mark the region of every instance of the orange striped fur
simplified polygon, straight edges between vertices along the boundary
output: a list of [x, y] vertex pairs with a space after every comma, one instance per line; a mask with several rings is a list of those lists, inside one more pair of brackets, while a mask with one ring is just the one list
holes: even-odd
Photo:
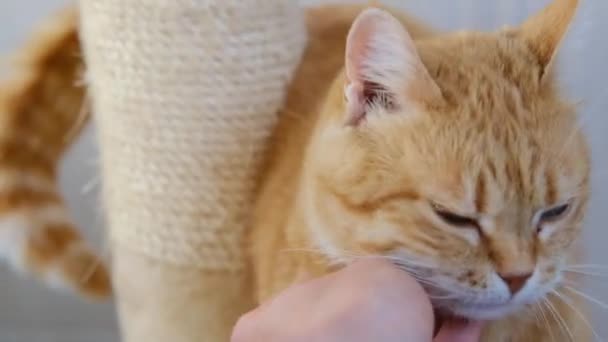
[[[551, 66], [555, 52], [575, 12], [576, 0], [554, 0], [552, 6], [520, 27], [492, 33], [468, 32], [436, 33], [401, 12], [391, 11], [404, 25], [395, 25], [384, 11], [361, 18], [362, 6], [326, 6], [308, 11], [309, 43], [274, 132], [260, 182], [247, 242], [259, 301], [283, 289], [302, 274], [322, 275], [359, 257], [382, 256], [403, 264], [432, 292], [442, 290], [433, 301], [438, 313], [490, 319], [482, 341], [535, 341], [568, 340], [568, 335], [554, 315], [560, 315], [576, 342], [589, 340], [589, 329], [577, 313], [584, 310], [577, 297], [564, 302], [551, 291], [563, 294], [561, 283], [574, 251], [573, 243], [579, 235], [589, 193], [589, 153], [573, 107], [559, 94]], [[0, 253], [14, 265], [49, 281], [58, 281], [88, 295], [103, 296], [110, 292], [108, 274], [70, 223], [56, 185], [56, 165], [70, 140], [65, 137], [77, 124], [85, 90], [74, 85], [81, 72], [75, 14], [69, 12], [24, 49], [16, 79], [0, 89], [0, 190]], [[498, 275], [514, 278], [535, 268], [531, 286], [522, 290], [529, 302], [504, 299], [509, 287]], [[543, 226], [531, 224], [542, 210], [550, 209], [568, 199], [571, 207], [564, 216]], [[474, 219], [478, 227], [452, 225], [439, 215], [438, 209]], [[375, 58], [362, 62], [375, 34], [380, 36]]]
[[308, 12], [309, 44], [289, 92], [276, 129], [261, 179], [248, 242], [258, 299], [262, 302], [294, 281], [300, 274], [321, 275], [360, 257], [388, 257], [418, 277], [432, 296], [437, 313], [492, 321], [485, 328], [483, 341], [564, 341], [589, 341], [590, 328], [578, 312], [585, 310], [578, 297], [564, 288], [567, 266], [575, 252], [574, 242], [579, 237], [589, 192], [589, 153], [583, 133], [579, 130], [575, 108], [562, 97], [553, 76], [552, 62], [576, 9], [577, 0], [556, 0], [544, 11], [521, 26], [494, 32], [435, 33], [399, 12], [391, 11], [401, 23], [382, 10], [363, 11], [363, 6], [325, 6]]
[[84, 111], [85, 88], [76, 84], [82, 78], [83, 68], [77, 31], [77, 15], [75, 7], [61, 13], [42, 26], [16, 57], [10, 79], [0, 85], [0, 255], [16, 268], [26, 273], [31, 273], [53, 286], [66, 287], [94, 298], [106, 298], [111, 292], [110, 278], [104, 265], [87, 245], [70, 219], [57, 183], [57, 168], [63, 154], [89, 116]]

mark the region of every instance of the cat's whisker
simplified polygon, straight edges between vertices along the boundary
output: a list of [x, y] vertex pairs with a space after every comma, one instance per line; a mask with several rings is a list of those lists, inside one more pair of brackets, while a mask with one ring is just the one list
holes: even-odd
[[568, 145], [570, 145], [574, 140], [574, 139], [577, 135], [583, 128], [583, 124], [582, 120], [579, 124], [573, 127], [568, 135], [564, 141], [560, 151], [558, 155], [560, 159], [561, 158], [566, 154]]
[[416, 276], [417, 280], [422, 281], [427, 280], [416, 275], [417, 269], [424, 268], [429, 268], [425, 265], [405, 260], [396, 256], [374, 255], [368, 255], [342, 250], [338, 251], [341, 257], [335, 258], [326, 254], [323, 250], [316, 248], [291, 248], [289, 249], [284, 249], [279, 252], [284, 253], [298, 252], [316, 254], [328, 258], [331, 265], [337, 266], [346, 264], [358, 260], [367, 259], [365, 260], [375, 259], [386, 260], [395, 264], [403, 268], [409, 273]]
[[324, 255], [323, 251], [319, 250], [320, 249], [306, 248], [287, 248], [279, 251], [279, 253], [299, 253], [297, 252], [307, 253], [322, 254]]
[[542, 318], [546, 325], [544, 328], [548, 331], [552, 342], [554, 342], [555, 338], [553, 334], [553, 329], [551, 329], [549, 320], [546, 313], [545, 314], [545, 309], [544, 300], [546, 300], [547, 299], [543, 299], [543, 301], [541, 301], [536, 304], [538, 307], [540, 311]]
[[547, 306], [552, 313], [555, 319], [558, 323], [562, 332], [566, 332], [568, 336], [570, 342], [575, 342], [574, 337], [566, 322], [565, 321], [562, 316], [552, 303], [547, 299], [545, 299]]
[[301, 114], [297, 112], [292, 110], [288, 110], [286, 107], [284, 110], [283, 108], [283, 114], [298, 121], [303, 122], [305, 121], [306, 117]]
[[534, 316], [536, 326], [541, 327], [542, 327], [542, 322], [541, 322], [537, 308], [538, 304], [535, 304], [535, 305], [532, 310], [531, 310]]
[[63, 138], [66, 142], [72, 141], [78, 134], [86, 123], [89, 116], [90, 116], [91, 99], [88, 88], [86, 88], [83, 96], [81, 106], [78, 113], [75, 118], [73, 123], [71, 127], [69, 127]]
[[399, 267], [403, 269], [415, 278], [420, 280], [431, 281], [428, 276], [423, 276], [423, 275], [419, 273], [423, 271], [426, 269], [421, 267], [408, 265], [403, 263], [398, 262], [394, 263]]
[[590, 295], [579, 290], [571, 286], [565, 284], [564, 288], [585, 299], [599, 306], [603, 309], [604, 309], [608, 310], [608, 304], [605, 303], [595, 298]]
[[398, 260], [402, 260], [412, 266], [415, 267], [422, 269], [437, 269], [437, 265], [435, 264], [426, 263], [421, 261], [417, 261], [402, 259], [396, 259]]
[[401, 258], [392, 258], [388, 260], [392, 260], [395, 263], [409, 267], [417, 269], [433, 269], [436, 267], [433, 265], [431, 265], [420, 262], [408, 260]]
[[593, 269], [608, 270], [608, 265], [594, 264], [572, 264], [574, 265], [569, 265], [565, 268], [568, 269]]
[[570, 270], [566, 269], [562, 272], [577, 274], [578, 275], [593, 277], [608, 278], [608, 274], [604, 274], [595, 272], [589, 272], [577, 270]]
[[550, 292], [552, 293], [559, 299], [574, 311], [579, 317], [588, 327], [591, 331], [595, 338], [599, 341], [603, 342], [603, 340], [598, 334], [593, 327], [589, 321], [581, 311], [577, 309], [575, 305], [571, 302], [571, 300], [557, 290], [554, 289]]
[[83, 195], [87, 195], [101, 184], [101, 178], [99, 175], [95, 175], [88, 181], [82, 186], [81, 193]]
[[453, 295], [428, 295], [428, 297], [432, 300], [449, 300], [457, 298], [457, 296]]
[[[326, 252], [319, 248], [309, 247], [311, 248], [286, 248], [279, 251], [279, 253], [305, 253], [316, 254], [333, 260], [333, 262], [338, 261], [335, 259], [339, 259], [340, 263], [347, 263], [345, 258], [354, 259], [359, 259], [363, 257], [367, 257], [369, 256], [360, 255], [351, 252], [345, 251], [339, 251], [340, 255], [339, 257], [335, 257], [327, 254]], [[370, 255], [369, 257], [375, 257]]]
[[80, 275], [79, 281], [82, 285], [88, 283], [91, 278], [100, 267], [102, 268], [105, 267], [105, 266], [102, 259], [95, 259], [97, 260], [91, 262], [86, 268], [84, 272]]
[[[409, 274], [420, 283], [424, 285], [428, 285], [438, 290], [445, 292], [455, 292], [451, 290], [447, 291], [446, 287], [433, 280], [426, 277], [421, 277], [417, 272], [417, 270], [408, 268], [407, 265], [398, 264], [397, 266], [401, 268]], [[456, 294], [452, 294], [443, 298], [444, 299], [453, 298], [459, 296]], [[439, 300], [439, 297], [435, 298]]]
[[435, 282], [434, 282], [431, 280], [425, 279], [413, 274], [407, 270], [404, 270], [407, 272], [418, 282], [425, 285], [428, 285], [439, 288], [441, 286]]
[[[416, 279], [423, 287], [428, 286], [427, 291], [430, 291], [429, 296], [431, 299], [442, 300], [458, 299], [463, 297], [464, 293], [459, 293], [453, 289], [447, 289], [447, 287], [440, 284], [436, 282], [418, 278]], [[438, 291], [438, 294], [433, 293], [433, 291]]]

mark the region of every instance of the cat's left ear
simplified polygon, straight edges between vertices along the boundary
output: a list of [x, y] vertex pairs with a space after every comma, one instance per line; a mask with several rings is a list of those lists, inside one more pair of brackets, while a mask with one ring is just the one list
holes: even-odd
[[441, 98], [441, 91], [429, 74], [420, 58], [413, 40], [402, 24], [394, 17], [386, 11], [376, 8], [370, 8], [362, 12], [357, 18], [353, 24], [347, 38], [345, 67], [346, 77], [345, 94], [347, 105], [347, 124], [356, 125], [362, 121], [370, 108], [380, 106], [387, 111], [394, 111], [407, 106], [415, 105]]
[[570, 25], [576, 13], [579, 1], [577, 0], [552, 0], [554, 1], [541, 11], [527, 20], [519, 29], [522, 36], [538, 59], [539, 64], [543, 69], [543, 76], [547, 74], [557, 53], [559, 46], [567, 32]]

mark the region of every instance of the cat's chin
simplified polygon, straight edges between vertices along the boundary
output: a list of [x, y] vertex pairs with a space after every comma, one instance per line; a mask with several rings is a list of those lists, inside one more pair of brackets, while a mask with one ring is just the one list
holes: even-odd
[[461, 318], [473, 320], [498, 320], [514, 314], [523, 309], [523, 305], [511, 303], [504, 303], [506, 304], [475, 306], [474, 305], [455, 307], [450, 309], [450, 315]]
[[435, 314], [441, 319], [453, 317], [454, 318], [478, 321], [490, 321], [502, 319], [524, 311], [529, 307], [526, 303], [521, 301], [508, 300], [503, 302], [468, 304], [454, 302], [448, 303], [434, 303], [435, 309]]
[[433, 305], [436, 309], [436, 313], [443, 317], [452, 317], [473, 320], [490, 321], [503, 319], [514, 315], [518, 315], [526, 312], [551, 291], [551, 286], [521, 292], [513, 298], [499, 300], [471, 303], [470, 299], [466, 300], [433, 301]]

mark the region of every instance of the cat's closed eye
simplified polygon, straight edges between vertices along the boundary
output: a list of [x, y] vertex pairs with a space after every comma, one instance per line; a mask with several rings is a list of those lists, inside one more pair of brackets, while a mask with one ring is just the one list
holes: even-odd
[[567, 203], [549, 209], [543, 212], [540, 217], [540, 222], [551, 221], [557, 220], [558, 219], [564, 216], [567, 212], [571, 204]]
[[537, 229], [538, 231], [542, 230], [543, 223], [550, 223], [555, 222], [563, 218], [567, 215], [570, 210], [571, 206], [571, 202], [567, 202], [550, 208], [540, 212], [540, 215], [538, 216]]
[[444, 222], [448, 224], [456, 227], [469, 228], [477, 228], [479, 225], [475, 219], [453, 213], [441, 206], [436, 204], [432, 204], [432, 207], [436, 215], [441, 218]]

